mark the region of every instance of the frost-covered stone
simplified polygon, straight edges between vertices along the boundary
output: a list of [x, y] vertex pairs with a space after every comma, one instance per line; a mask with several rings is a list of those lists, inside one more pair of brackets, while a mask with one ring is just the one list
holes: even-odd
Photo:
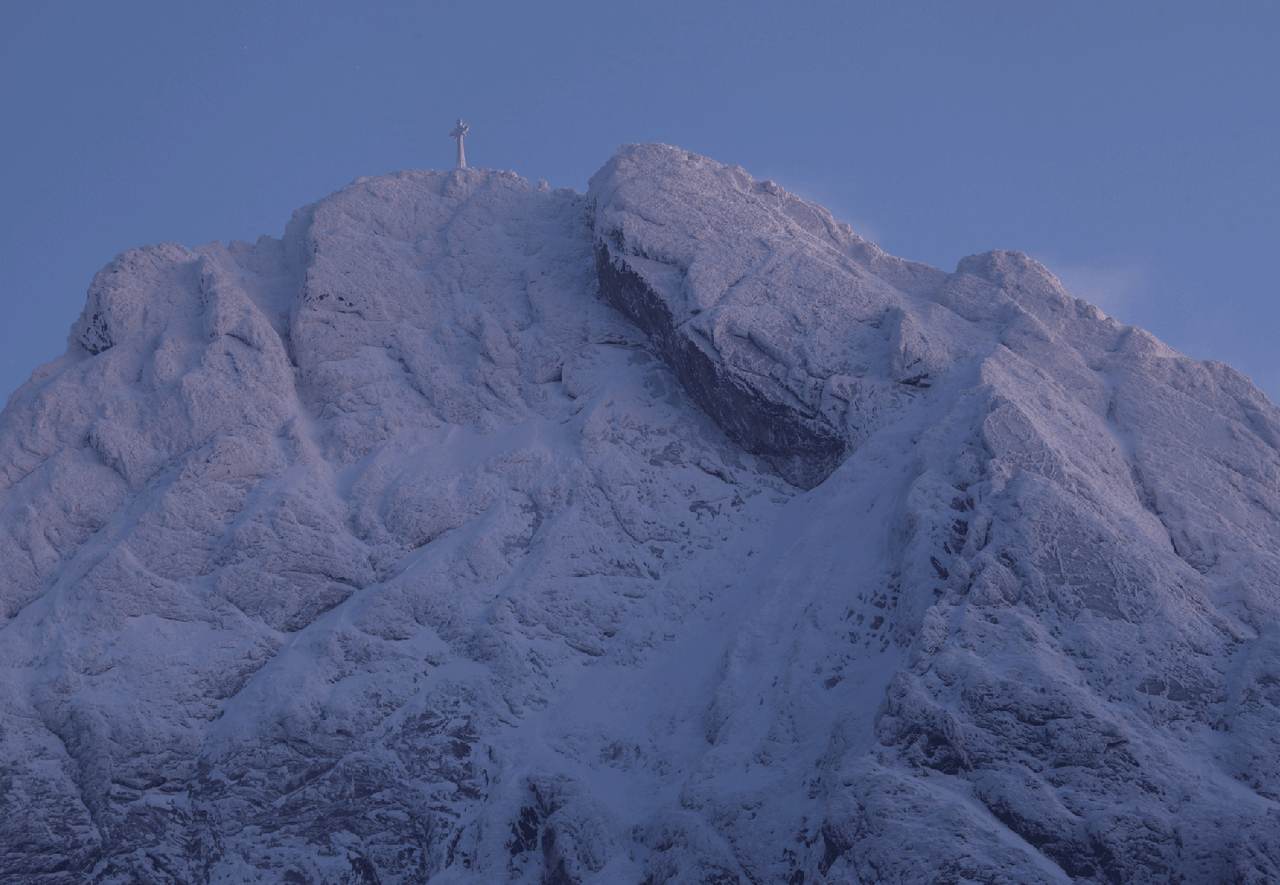
[[1280, 671], [1280, 412], [1233, 370], [1188, 359], [1067, 294], [1046, 268], [1013, 251], [967, 257], [953, 274], [892, 258], [778, 186], [671, 147], [625, 146], [581, 195], [488, 170], [409, 172], [358, 181], [296, 214], [281, 240], [133, 250], [99, 272], [64, 355], [35, 373], [0, 420], [0, 882], [728, 883], [1273, 881], [1280, 877]]
[[740, 167], [728, 167], [660, 145], [627, 145], [593, 178], [588, 195], [594, 222], [596, 264], [603, 295], [649, 334], [651, 342], [698, 403], [743, 447], [765, 457], [792, 482], [808, 489], [827, 477], [844, 459], [852, 442], [873, 430], [849, 410], [851, 380], [868, 375], [908, 385], [927, 384], [933, 366], [928, 345], [904, 307], [906, 296], [936, 289], [945, 276], [933, 268], [888, 257], [819, 207], [803, 202], [771, 182], [755, 182]]

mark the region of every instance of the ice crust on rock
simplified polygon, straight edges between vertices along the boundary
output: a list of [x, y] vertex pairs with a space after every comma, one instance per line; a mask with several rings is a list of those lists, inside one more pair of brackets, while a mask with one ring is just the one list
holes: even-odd
[[361, 180], [296, 213], [280, 241], [134, 249], [98, 273], [64, 355], [35, 373], [0, 418], [0, 883], [734, 883], [1273, 882], [1280, 868], [1280, 412], [1233, 369], [1191, 360], [1066, 293], [1047, 269], [1015, 251], [967, 257], [952, 274], [888, 256], [816, 207], [734, 168], [663, 145], [624, 146], [580, 195], [491, 170], [409, 172]]
[[771, 182], [755, 182], [739, 167], [729, 167], [659, 145], [625, 145], [592, 180], [588, 195], [594, 222], [596, 264], [602, 291], [608, 301], [638, 324], [696, 401], [743, 447], [766, 458], [795, 484], [809, 488], [826, 478], [845, 458], [852, 443], [875, 429], [867, 415], [850, 414], [850, 403], [868, 395], [855, 389], [860, 378], [914, 385], [926, 384], [937, 367], [908, 304], [911, 295], [935, 290], [946, 275], [933, 268], [887, 256], [818, 207], [804, 202]]

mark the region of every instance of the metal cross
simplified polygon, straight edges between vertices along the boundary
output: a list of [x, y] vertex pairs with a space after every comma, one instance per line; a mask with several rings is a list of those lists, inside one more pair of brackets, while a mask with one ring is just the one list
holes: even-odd
[[459, 118], [456, 126], [449, 136], [457, 139], [457, 156], [456, 169], [462, 169], [466, 168], [465, 154], [463, 140], [469, 129], [468, 125]]

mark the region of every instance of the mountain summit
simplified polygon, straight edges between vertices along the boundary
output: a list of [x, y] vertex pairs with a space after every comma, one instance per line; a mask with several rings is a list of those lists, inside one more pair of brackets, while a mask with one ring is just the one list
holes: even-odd
[[65, 355], [36, 371], [0, 418], [0, 883], [116, 883], [819, 885], [866, 883], [1263, 883], [1280, 881], [1280, 411], [1230, 367], [1191, 360], [1068, 294], [1046, 268], [1015, 251], [969, 256], [952, 273], [888, 256], [820, 208], [735, 168], [662, 145], [625, 145], [592, 179], [586, 196], [491, 170], [414, 171], [361, 180], [295, 213], [282, 238], [189, 249], [169, 243], [126, 252], [96, 275]]

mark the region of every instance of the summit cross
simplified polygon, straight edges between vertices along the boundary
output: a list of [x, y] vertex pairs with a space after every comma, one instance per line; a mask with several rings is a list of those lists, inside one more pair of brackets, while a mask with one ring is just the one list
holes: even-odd
[[466, 168], [466, 164], [464, 146], [463, 140], [469, 129], [468, 125], [459, 118], [456, 126], [449, 136], [457, 139], [457, 156], [456, 169], [462, 169]]

